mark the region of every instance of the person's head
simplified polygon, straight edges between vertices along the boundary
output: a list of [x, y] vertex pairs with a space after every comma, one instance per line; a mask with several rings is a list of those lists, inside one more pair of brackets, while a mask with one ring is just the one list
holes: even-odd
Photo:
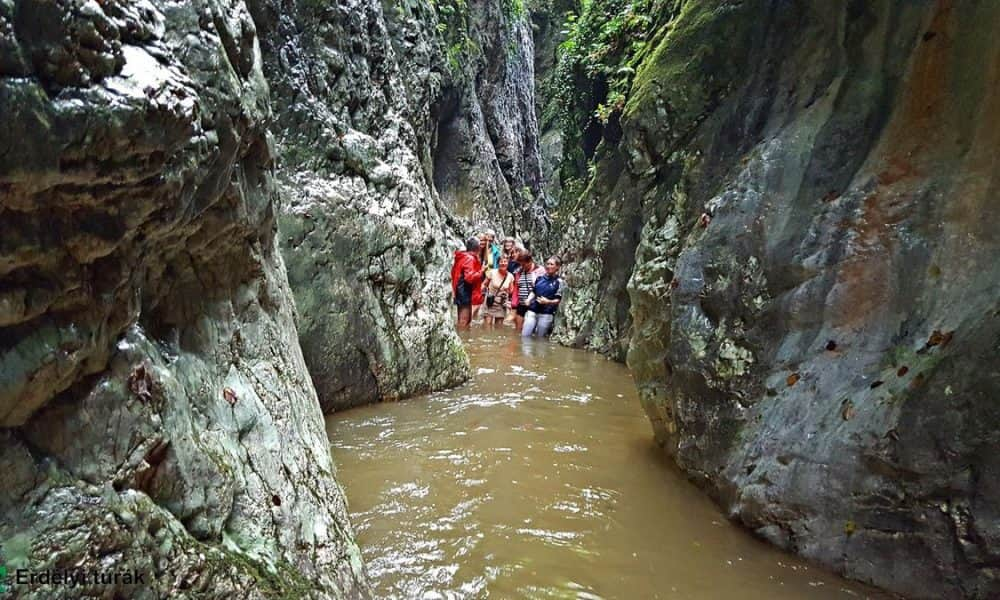
[[545, 261], [545, 267], [546, 273], [550, 275], [557, 275], [561, 266], [561, 260], [556, 256], [552, 256]]
[[491, 229], [487, 229], [483, 234], [486, 238], [487, 243], [491, 243], [495, 240], [496, 236], [495, 232]]
[[503, 241], [503, 249], [505, 253], [510, 254], [514, 252], [516, 240], [512, 237], [506, 237]]
[[466, 251], [475, 252], [479, 251], [480, 247], [480, 240], [475, 237], [470, 237], [465, 241]]
[[527, 267], [533, 264], [533, 256], [531, 252], [525, 249], [521, 249], [518, 254], [517, 261], [523, 266]]
[[498, 271], [501, 276], [505, 276], [508, 272], [509, 263], [505, 260], [501, 260], [498, 264]]

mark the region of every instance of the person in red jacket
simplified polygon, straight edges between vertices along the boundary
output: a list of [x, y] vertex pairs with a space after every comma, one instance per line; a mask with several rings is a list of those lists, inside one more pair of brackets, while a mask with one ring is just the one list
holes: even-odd
[[472, 237], [466, 241], [466, 251], [456, 251], [451, 274], [454, 301], [458, 308], [458, 326], [464, 328], [470, 325], [472, 318], [473, 307], [481, 305], [483, 301], [482, 291], [484, 276], [484, 266], [478, 257], [480, 246], [479, 239]]

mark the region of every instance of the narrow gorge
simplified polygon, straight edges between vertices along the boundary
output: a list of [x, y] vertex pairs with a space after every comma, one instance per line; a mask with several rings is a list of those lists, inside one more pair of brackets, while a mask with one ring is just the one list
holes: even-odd
[[[513, 351], [635, 384], [602, 400], [603, 419], [617, 419], [614, 401], [642, 403], [649, 443], [716, 503], [722, 515], [768, 543], [829, 572], [907, 598], [991, 598], [1000, 596], [1000, 108], [1000, 3], [977, 0], [717, 0], [0, 0], [0, 522], [0, 598], [380, 598], [362, 556], [336, 464], [361, 460], [335, 438], [333, 456], [323, 415], [470, 386], [503, 368], [471, 365], [467, 347], [484, 357], [483, 343], [457, 334], [449, 280], [452, 254], [468, 236], [488, 228], [515, 238], [536, 254], [562, 256], [566, 291], [552, 341], [592, 353], [536, 346]], [[131, 574], [62, 585], [20, 578], [64, 572]], [[575, 375], [548, 362], [536, 375], [577, 394]], [[630, 597], [612, 588], [565, 597]], [[442, 423], [479, 430], [444, 409]], [[377, 444], [364, 459], [380, 466]]]

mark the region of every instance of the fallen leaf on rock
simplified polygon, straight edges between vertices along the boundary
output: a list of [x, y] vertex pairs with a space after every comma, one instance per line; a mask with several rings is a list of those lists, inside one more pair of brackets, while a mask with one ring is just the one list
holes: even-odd
[[147, 401], [152, 399], [152, 378], [144, 362], [139, 364], [134, 367], [128, 378], [128, 387], [130, 391], [142, 400]]
[[825, 349], [828, 351], [834, 351], [837, 349], [837, 345], [836, 341], [833, 340], [829, 340], [826, 344]]
[[223, 391], [223, 395], [226, 401], [232, 406], [237, 402], [238, 398], [234, 390], [226, 386]]
[[851, 419], [855, 413], [853, 402], [849, 399], [845, 399], [842, 404], [841, 413], [842, 419], [846, 421]]
[[848, 521], [845, 523], [844, 530], [845, 534], [849, 536], [853, 534], [856, 530], [856, 524], [852, 521]]
[[946, 332], [942, 332], [938, 330], [934, 330], [925, 345], [926, 348], [934, 347], [939, 345], [943, 347], [949, 344], [954, 334], [954, 331]]
[[888, 430], [884, 436], [886, 438], [892, 439], [893, 441], [897, 441], [899, 440], [899, 436], [897, 431], [895, 428]]
[[870, 389], [875, 389], [881, 386], [884, 382], [880, 380], [876, 380], [870, 385]]
[[897, 375], [898, 377], [902, 377], [906, 375], [909, 371], [908, 367], [904, 365], [900, 367], [897, 371]]
[[134, 475], [134, 488], [149, 493], [151, 492], [153, 481], [160, 466], [165, 460], [170, 443], [169, 440], [157, 439], [147, 452], [144, 458], [141, 468], [136, 471]]
[[699, 219], [699, 224], [701, 228], [706, 228], [710, 223], [712, 219], [708, 213], [702, 213]]
[[796, 372], [789, 375], [786, 379], [786, 384], [790, 387], [795, 385], [801, 378], [800, 374]]

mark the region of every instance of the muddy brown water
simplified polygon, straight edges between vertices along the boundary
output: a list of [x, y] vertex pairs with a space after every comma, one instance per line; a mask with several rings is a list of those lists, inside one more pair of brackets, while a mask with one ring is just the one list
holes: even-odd
[[637, 598], [763, 598], [774, 599], [878, 597], [872, 590], [847, 581], [772, 548], [725, 519], [718, 509], [674, 468], [655, 445], [628, 371], [622, 366], [594, 354], [537, 341], [524, 343], [510, 332], [474, 331], [465, 336], [476, 377], [458, 389], [406, 401], [364, 407], [329, 416], [327, 428], [362, 550], [378, 598]]

